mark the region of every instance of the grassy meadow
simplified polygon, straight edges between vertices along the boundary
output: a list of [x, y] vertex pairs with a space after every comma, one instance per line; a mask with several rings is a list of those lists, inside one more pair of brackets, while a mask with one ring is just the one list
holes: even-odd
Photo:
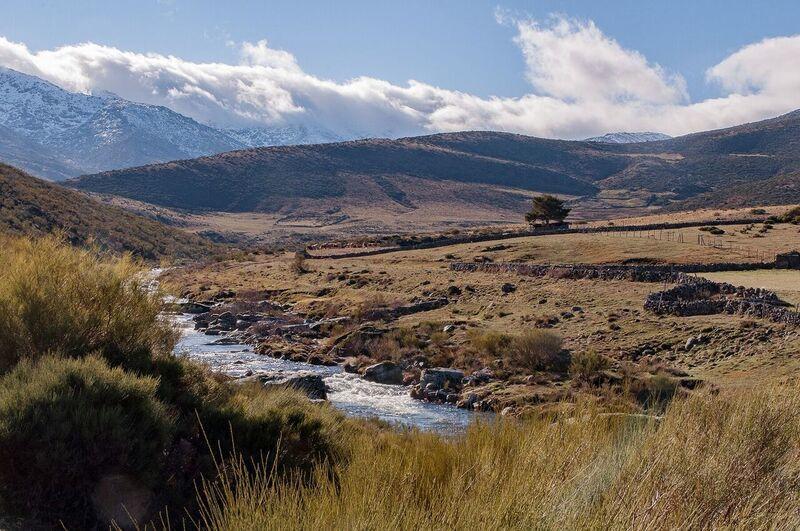
[[239, 529], [556, 529], [793, 528], [800, 525], [800, 389], [789, 384], [715, 391], [702, 389], [640, 414], [628, 414], [589, 400], [573, 402], [553, 413], [473, 425], [466, 433], [447, 437], [345, 418], [328, 404], [312, 403], [297, 392], [235, 385], [171, 354], [176, 332], [159, 315], [161, 294], [142, 288], [142, 267], [128, 258], [111, 258], [67, 246], [56, 239], [4, 239], [0, 267], [0, 523], [21, 529], [42, 528]]

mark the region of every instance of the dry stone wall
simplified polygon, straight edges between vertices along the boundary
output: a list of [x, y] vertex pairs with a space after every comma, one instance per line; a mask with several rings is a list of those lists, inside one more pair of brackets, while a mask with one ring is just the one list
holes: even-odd
[[728, 313], [769, 319], [773, 321], [794, 326], [800, 325], [800, 313], [789, 309], [774, 292], [765, 289], [737, 287], [730, 284], [714, 282], [692, 274], [719, 271], [741, 271], [772, 268], [773, 264], [751, 263], [685, 264], [667, 265], [549, 265], [526, 263], [473, 263], [457, 262], [450, 265], [451, 270], [462, 272], [513, 273], [525, 276], [548, 277], [568, 279], [620, 280], [639, 282], [662, 282], [677, 285], [669, 289], [652, 293], [645, 299], [644, 308], [655, 313], [682, 316], [705, 315]]
[[673, 265], [609, 265], [569, 264], [551, 265], [516, 262], [488, 263], [457, 262], [450, 265], [451, 270], [463, 272], [511, 273], [527, 276], [561, 278], [570, 279], [622, 280], [641, 282], [656, 282], [679, 283], [691, 281], [691, 273], [698, 273], [722, 271], [743, 271], [770, 268], [772, 264], [754, 263], [679, 264]]

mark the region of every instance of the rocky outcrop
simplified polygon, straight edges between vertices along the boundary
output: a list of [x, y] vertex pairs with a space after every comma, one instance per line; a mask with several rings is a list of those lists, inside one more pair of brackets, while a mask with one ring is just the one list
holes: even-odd
[[365, 380], [383, 384], [399, 385], [403, 383], [403, 372], [401, 367], [390, 361], [383, 361], [376, 364], [364, 368], [362, 376]]
[[406, 305], [399, 306], [394, 308], [380, 308], [367, 312], [362, 316], [366, 320], [392, 320], [403, 316], [421, 312], [431, 311], [447, 305], [450, 301], [445, 297], [440, 298], [419, 301]]
[[464, 373], [458, 369], [441, 368], [434, 368], [424, 369], [420, 376], [419, 383], [411, 388], [411, 395], [414, 398], [435, 402], [457, 403], [459, 400], [464, 381]]

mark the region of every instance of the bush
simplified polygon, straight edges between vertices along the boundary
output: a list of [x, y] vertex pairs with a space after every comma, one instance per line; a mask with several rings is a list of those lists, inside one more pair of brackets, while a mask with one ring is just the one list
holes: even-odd
[[708, 232], [711, 234], [716, 235], [724, 235], [726, 231], [715, 226], [703, 226], [705, 227], [701, 227], [697, 230]]
[[498, 332], [489, 330], [479, 331], [481, 330], [470, 330], [468, 333], [468, 339], [471, 345], [477, 352], [490, 358], [498, 358], [504, 355], [511, 344], [512, 340], [512, 336]]
[[153, 487], [158, 478], [163, 454], [173, 430], [173, 420], [164, 404], [156, 398], [157, 380], [139, 377], [108, 366], [102, 359], [91, 356], [78, 361], [45, 356], [36, 363], [25, 360], [0, 380], [0, 492], [4, 503], [15, 511], [49, 521], [61, 520], [80, 529], [95, 520], [91, 496], [100, 479], [106, 474], [123, 474], [145, 487]]
[[306, 266], [306, 257], [305, 252], [301, 251], [296, 251], [293, 256], [291, 266], [292, 271], [297, 274], [300, 275], [307, 273], [309, 271]]
[[526, 370], [533, 371], [551, 370], [558, 371], [566, 369], [568, 361], [562, 350], [563, 341], [560, 336], [548, 330], [532, 329], [513, 339], [510, 346], [508, 357], [512, 365]]
[[800, 206], [792, 208], [779, 217], [780, 221], [790, 223], [795, 223], [800, 222]]
[[214, 478], [235, 455], [249, 463], [264, 458], [276, 459], [279, 471], [303, 471], [319, 461], [333, 462], [345, 454], [341, 448], [343, 417], [331, 408], [310, 403], [304, 395], [288, 391], [266, 391], [259, 385], [236, 387], [196, 363], [171, 354], [175, 333], [169, 323], [159, 317], [161, 295], [144, 290], [139, 268], [128, 259], [107, 259], [68, 247], [52, 237], [41, 241], [11, 240], [0, 257], [0, 372], [5, 373], [0, 382], [0, 500], [23, 516], [65, 521], [78, 529], [96, 525], [91, 495], [98, 481], [107, 473], [127, 478], [180, 519], [200, 477]]
[[588, 381], [594, 376], [610, 367], [610, 360], [594, 351], [590, 350], [573, 354], [571, 358], [569, 369], [569, 373], [574, 379], [582, 381]]
[[153, 353], [169, 353], [172, 349], [177, 335], [168, 323], [160, 321], [158, 317], [161, 307], [160, 293], [150, 293], [141, 286], [141, 269], [129, 258], [103, 260], [92, 252], [77, 250], [62, 244], [55, 236], [37, 240], [17, 239], [0, 241], [5, 250], [0, 256], [0, 373], [8, 371], [21, 359], [38, 357], [52, 351], [68, 357], [81, 357], [93, 352], [99, 353], [113, 365], [121, 365], [128, 368], [140, 368], [147, 365]]

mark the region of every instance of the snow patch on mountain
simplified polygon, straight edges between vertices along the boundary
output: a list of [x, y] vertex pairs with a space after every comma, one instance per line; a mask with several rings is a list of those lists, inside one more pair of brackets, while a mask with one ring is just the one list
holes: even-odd
[[615, 143], [619, 144], [624, 143], [633, 143], [667, 140], [673, 137], [662, 133], [654, 132], [615, 132], [613, 133], [608, 133], [602, 136], [588, 138], [584, 141], [592, 142], [611, 143]]
[[256, 147], [282, 145], [318, 144], [323, 143], [337, 142], [349, 139], [322, 128], [316, 128], [303, 125], [286, 125], [272, 128], [259, 127], [240, 129], [230, 129], [224, 130], [227, 134], [248, 147]]

